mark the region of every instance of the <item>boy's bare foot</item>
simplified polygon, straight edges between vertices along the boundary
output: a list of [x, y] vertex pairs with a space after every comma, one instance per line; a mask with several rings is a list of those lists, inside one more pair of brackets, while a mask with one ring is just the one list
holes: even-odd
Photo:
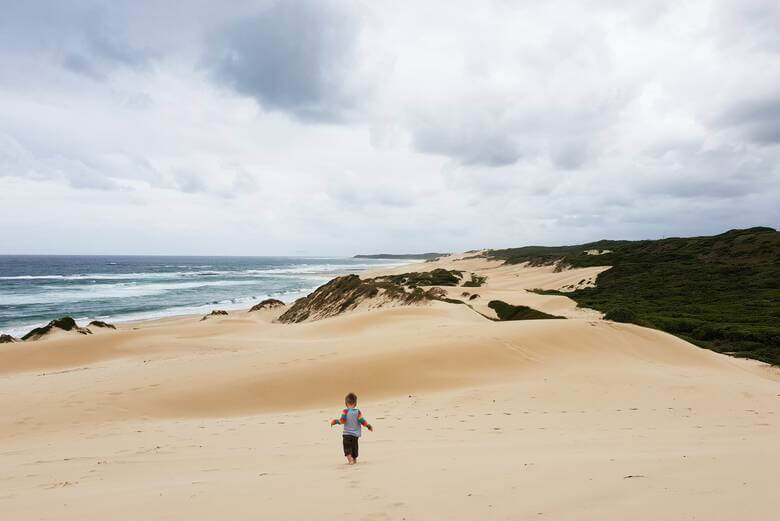
[[353, 465], [356, 461], [351, 455], [349, 456], [347, 456], [347, 464], [349, 465]]

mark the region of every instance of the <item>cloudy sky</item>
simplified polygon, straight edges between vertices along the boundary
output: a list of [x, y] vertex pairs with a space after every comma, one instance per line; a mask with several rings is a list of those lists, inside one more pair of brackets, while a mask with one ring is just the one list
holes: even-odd
[[645, 238], [716, 233], [737, 227], [780, 224], [780, 4], [775, 0], [691, 1], [349, 1], [311, 0], [207, 2], [5, 0], [0, 25], [0, 253], [332, 255], [382, 251], [460, 251], [473, 248], [584, 242], [601, 238]]

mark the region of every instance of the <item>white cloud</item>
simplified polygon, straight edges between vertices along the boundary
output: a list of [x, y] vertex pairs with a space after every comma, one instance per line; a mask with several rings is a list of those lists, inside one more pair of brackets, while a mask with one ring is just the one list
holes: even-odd
[[[736, 226], [780, 225], [780, 138], [777, 113], [780, 106], [780, 43], [773, 22], [780, 14], [774, 2], [480, 2], [275, 2], [190, 3], [187, 9], [150, 2], [26, 2], [8, 9], [0, 22], [0, 67], [15, 74], [0, 75], [0, 229], [5, 253], [88, 253], [335, 254], [382, 250], [442, 250], [717, 232]], [[59, 238], [41, 242], [39, 237], [54, 230]]]

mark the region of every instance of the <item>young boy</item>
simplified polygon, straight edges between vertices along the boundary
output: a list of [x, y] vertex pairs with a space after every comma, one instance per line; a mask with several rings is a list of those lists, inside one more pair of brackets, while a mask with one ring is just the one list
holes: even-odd
[[361, 435], [361, 427], [366, 426], [369, 431], [373, 431], [373, 427], [363, 417], [361, 411], [356, 408], [357, 402], [357, 396], [353, 393], [348, 393], [345, 398], [345, 404], [347, 408], [344, 409], [339, 419], [334, 419], [329, 422], [331, 426], [342, 424], [344, 425], [343, 436], [343, 442], [344, 454], [349, 465], [353, 465], [357, 462], [358, 454], [358, 440]]

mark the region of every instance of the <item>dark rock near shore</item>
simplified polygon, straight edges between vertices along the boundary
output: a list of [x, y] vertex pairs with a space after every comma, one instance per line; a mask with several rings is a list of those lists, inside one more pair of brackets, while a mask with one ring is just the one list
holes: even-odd
[[264, 300], [250, 308], [249, 312], [252, 312], [267, 309], [272, 309], [286, 305], [283, 301], [276, 299], [270, 298]]
[[228, 312], [224, 310], [213, 310], [212, 312], [202, 318], [201, 321], [203, 321], [212, 316], [227, 316]]
[[7, 334], [4, 334], [0, 335], [0, 343], [13, 343], [20, 342], [20, 340], [19, 339]]
[[22, 337], [22, 340], [26, 341], [33, 340], [31, 341], [37, 340], [57, 329], [65, 331], [73, 331], [85, 335], [92, 334], [92, 331], [87, 328], [79, 327], [73, 318], [68, 316], [53, 320], [45, 326], [38, 328], [32, 330]]
[[91, 321], [88, 325], [88, 327], [95, 326], [93, 327], [103, 328], [116, 329], [115, 325], [102, 321], [96, 320], [95, 321]]

